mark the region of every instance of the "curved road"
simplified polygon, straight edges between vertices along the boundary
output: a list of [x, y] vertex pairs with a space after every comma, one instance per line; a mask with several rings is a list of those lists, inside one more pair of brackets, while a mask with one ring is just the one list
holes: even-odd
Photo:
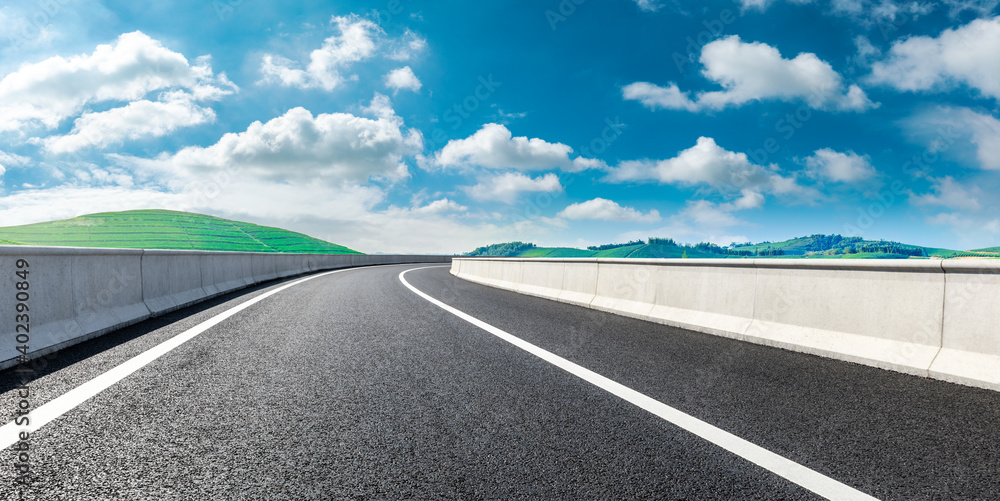
[[[821, 499], [816, 493], [642, 408], [439, 307], [408, 288], [400, 277], [424, 294], [575, 367], [588, 369], [682, 416], [726, 432], [831, 484], [881, 499], [997, 499], [1000, 486], [1000, 394], [696, 333], [485, 287], [453, 278], [446, 267], [407, 265], [344, 270], [315, 277], [261, 298], [300, 279], [275, 282], [229, 295], [123, 329], [58, 353], [29, 385], [33, 410], [60, 397], [140, 354], [242, 304], [247, 306], [95, 394], [65, 407], [65, 412], [30, 436], [30, 484], [15, 484], [16, 450], [0, 451], [0, 491], [6, 499], [153, 499]], [[9, 422], [19, 399], [15, 373], [0, 372], [0, 406]]]

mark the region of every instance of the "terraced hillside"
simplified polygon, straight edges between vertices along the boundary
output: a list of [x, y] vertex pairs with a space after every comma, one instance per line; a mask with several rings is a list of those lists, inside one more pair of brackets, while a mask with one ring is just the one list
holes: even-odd
[[361, 254], [346, 247], [291, 231], [194, 213], [162, 210], [136, 210], [131, 211], [90, 214], [70, 219], [0, 228], [0, 244], [9, 245], [21, 244], [25, 245], [194, 250], [258, 252], [352, 254]]

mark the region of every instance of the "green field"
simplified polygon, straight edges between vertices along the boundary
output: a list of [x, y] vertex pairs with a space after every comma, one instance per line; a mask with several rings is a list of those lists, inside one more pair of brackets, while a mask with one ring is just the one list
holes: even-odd
[[137, 210], [132, 211], [91, 214], [69, 219], [18, 226], [0, 227], [0, 245], [24, 245], [189, 250], [293, 253], [362, 254], [351, 249], [291, 231], [193, 213], [162, 210]]

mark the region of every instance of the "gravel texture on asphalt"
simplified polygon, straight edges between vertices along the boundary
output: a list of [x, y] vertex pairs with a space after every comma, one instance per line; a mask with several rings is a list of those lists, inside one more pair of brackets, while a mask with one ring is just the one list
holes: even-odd
[[[32, 481], [24, 499], [816, 499], [810, 492], [625, 402], [461, 320], [408, 291], [397, 278], [409, 265], [360, 268], [310, 280], [259, 302], [158, 359], [36, 432], [30, 440]], [[995, 499], [1000, 490], [1000, 394], [706, 335], [503, 291], [459, 280], [440, 267], [409, 272], [406, 280], [427, 294], [547, 350], [876, 497], [888, 499]], [[208, 318], [287, 282], [262, 285], [138, 324], [71, 348], [54, 357], [30, 385], [35, 407]], [[0, 493], [15, 500], [13, 450], [0, 451]], [[0, 373], [0, 401], [6, 423], [14, 413], [16, 378], [7, 371]]]

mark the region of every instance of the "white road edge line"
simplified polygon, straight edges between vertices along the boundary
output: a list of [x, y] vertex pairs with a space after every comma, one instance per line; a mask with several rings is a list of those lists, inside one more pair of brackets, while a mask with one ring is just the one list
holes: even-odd
[[307, 281], [340, 272], [359, 269], [360, 268], [345, 268], [310, 276], [279, 287], [238, 305], [199, 324], [122, 363], [89, 381], [29, 412], [30, 425], [26, 426], [18, 426], [12, 421], [0, 427], [0, 450], [6, 449], [19, 441], [19, 433], [26, 432], [33, 433], [42, 427], [78, 406], [87, 400], [174, 349], [209, 329], [252, 305], [284, 290]]
[[400, 272], [399, 280], [414, 293], [440, 308], [549, 363], [657, 416], [726, 450], [819, 495], [832, 500], [878, 500], [871, 496], [705, 422], [532, 344], [448, 305], [422, 292], [406, 281], [404, 277], [407, 272], [441, 266], [430, 266], [410, 269]]

